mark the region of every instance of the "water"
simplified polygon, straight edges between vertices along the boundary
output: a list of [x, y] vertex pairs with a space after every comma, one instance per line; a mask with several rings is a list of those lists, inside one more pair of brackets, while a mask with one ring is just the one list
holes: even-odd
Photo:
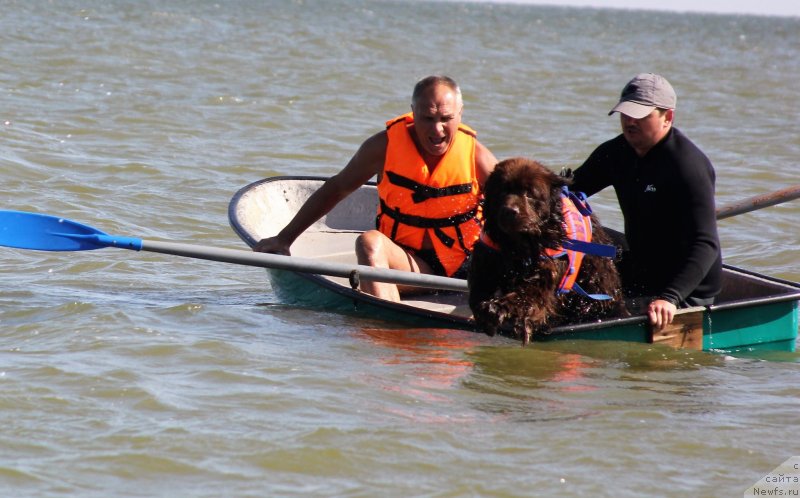
[[[729, 356], [616, 343], [552, 343], [522, 349], [514, 342], [461, 331], [421, 329], [282, 305], [260, 269], [112, 249], [75, 253], [50, 253], [3, 249], [0, 253], [0, 393], [0, 488], [3, 496], [357, 496], [736, 496], [799, 450], [794, 433], [800, 401], [800, 356], [796, 353]], [[332, 1], [143, 2], [4, 1], [0, 23], [0, 169], [3, 207], [61, 215], [116, 234], [243, 249], [227, 223], [227, 202], [239, 187], [268, 175], [329, 175], [341, 168], [363, 139], [380, 129], [384, 120], [406, 111], [413, 82], [430, 73], [447, 73], [462, 83], [466, 120], [498, 157], [529, 155], [556, 169], [580, 164], [594, 146], [617, 133], [619, 121], [606, 115], [622, 86], [635, 73], [648, 70], [666, 74], [678, 91], [677, 125], [705, 150], [718, 169], [718, 206], [798, 183], [800, 111], [795, 83], [800, 77], [800, 19], [617, 11], [477, 3]], [[789, 280], [799, 280], [797, 223], [800, 202], [796, 201], [719, 222], [726, 262]], [[592, 203], [609, 226], [621, 226], [612, 192], [605, 192]]]

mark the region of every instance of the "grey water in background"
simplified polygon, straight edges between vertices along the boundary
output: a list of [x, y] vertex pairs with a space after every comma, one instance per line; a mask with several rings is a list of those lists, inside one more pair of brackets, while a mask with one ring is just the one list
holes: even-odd
[[[113, 249], [74, 253], [48, 253], [1, 248], [0, 253], [0, 488], [5, 496], [438, 496], [736, 496], [799, 450], [794, 436], [800, 404], [800, 364], [797, 352], [730, 356], [616, 343], [547, 343], [523, 349], [512, 341], [462, 331], [409, 328], [400, 324], [289, 306], [276, 299], [261, 269]], [[240, 187], [269, 175], [333, 175], [384, 121], [407, 111], [413, 82], [430, 73], [447, 73], [461, 82], [466, 120], [498, 157], [531, 156], [555, 169], [578, 166], [597, 144], [619, 132], [618, 119], [606, 115], [626, 80], [641, 70], [667, 75], [678, 93], [677, 125], [709, 155], [716, 167], [718, 207], [798, 183], [800, 148], [800, 19], [584, 9], [477, 3], [346, 1], [122, 1], [3, 1], [0, 22], [0, 143], [1, 207], [63, 216], [116, 234], [244, 249], [227, 223], [227, 202]], [[730, 264], [797, 282], [800, 200], [719, 222], [724, 256]], [[621, 227], [613, 192], [603, 192], [592, 203], [607, 225]]]

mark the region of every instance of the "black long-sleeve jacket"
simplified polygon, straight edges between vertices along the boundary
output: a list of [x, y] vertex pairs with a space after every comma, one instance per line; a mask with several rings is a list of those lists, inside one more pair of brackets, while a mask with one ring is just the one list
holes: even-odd
[[717, 229], [714, 197], [715, 189], [715, 173], [711, 163], [702, 151], [675, 127], [641, 159], [621, 135], [600, 145], [574, 173], [572, 189], [591, 195], [609, 186], [614, 186], [624, 219], [626, 240], [630, 250], [623, 260], [623, 280], [634, 295], [659, 296], [678, 304], [690, 296], [704, 300], [716, 296], [721, 290], [722, 258]]

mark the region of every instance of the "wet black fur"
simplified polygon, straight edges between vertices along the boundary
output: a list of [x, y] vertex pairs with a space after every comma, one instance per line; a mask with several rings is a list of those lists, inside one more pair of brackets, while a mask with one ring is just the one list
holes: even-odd
[[[496, 250], [479, 243], [474, 246], [468, 277], [469, 303], [477, 327], [489, 335], [495, 335], [498, 331], [510, 332], [526, 344], [532, 336], [560, 324], [593, 321], [605, 317], [626, 315], [619, 276], [613, 259], [586, 254], [576, 282], [588, 293], [603, 293], [612, 296], [612, 300], [600, 301], [581, 296], [575, 292], [557, 294], [557, 288], [567, 267], [566, 258], [541, 257], [545, 248], [558, 248], [565, 237], [560, 193], [563, 185], [569, 185], [569, 180], [556, 174], [536, 161], [522, 158], [512, 158], [499, 163], [485, 185], [484, 230], [500, 249]], [[613, 244], [593, 214], [593, 242]]]

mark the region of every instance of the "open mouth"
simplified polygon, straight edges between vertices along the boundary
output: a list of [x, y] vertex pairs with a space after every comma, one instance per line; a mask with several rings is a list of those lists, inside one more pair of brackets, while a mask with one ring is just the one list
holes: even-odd
[[436, 150], [440, 150], [446, 148], [447, 144], [447, 142], [446, 137], [430, 137], [429, 140], [430, 145], [431, 144], [432, 148]]

